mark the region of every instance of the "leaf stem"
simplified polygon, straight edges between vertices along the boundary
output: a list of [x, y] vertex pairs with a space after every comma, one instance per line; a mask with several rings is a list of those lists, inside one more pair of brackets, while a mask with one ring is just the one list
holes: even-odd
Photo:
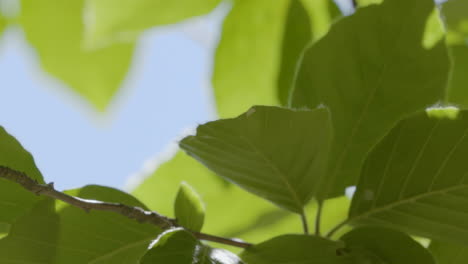
[[320, 236], [320, 230], [321, 218], [323, 206], [323, 202], [322, 200], [318, 200], [317, 203], [317, 212], [315, 220], [315, 235]]
[[326, 236], [327, 238], [331, 238], [338, 230], [342, 228], [349, 223], [349, 219], [345, 219], [345, 220], [336, 225], [335, 227], [328, 232]]
[[[135, 220], [141, 223], [147, 223], [155, 225], [164, 230], [177, 227], [180, 227], [175, 220], [159, 214], [153, 211], [147, 211], [139, 207], [133, 207], [125, 204], [117, 203], [111, 203], [99, 201], [83, 199], [78, 197], [71, 196], [62, 192], [55, 190], [53, 183], [45, 184], [40, 183], [21, 172], [0, 165], [0, 178], [2, 178], [16, 183], [20, 185], [25, 189], [37, 195], [43, 195], [54, 199], [59, 200], [88, 212], [92, 210], [113, 212]], [[239, 240], [220, 237], [193, 231], [185, 229], [199, 239], [225, 244], [242, 248], [247, 248], [253, 245]]]
[[356, 9], [358, 5], [357, 0], [351, 0], [353, 8]]
[[300, 214], [303, 227], [304, 233], [305, 235], [309, 234], [309, 230], [308, 226], [307, 217], [305, 212], [304, 209], [303, 209], [301, 214]]

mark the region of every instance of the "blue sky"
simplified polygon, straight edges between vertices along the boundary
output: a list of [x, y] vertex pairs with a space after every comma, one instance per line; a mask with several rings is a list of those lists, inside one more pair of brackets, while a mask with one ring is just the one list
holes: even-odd
[[210, 83], [213, 49], [217, 41], [222, 15], [219, 11], [207, 17], [193, 19], [177, 25], [155, 29], [145, 33], [139, 44], [132, 68], [120, 92], [107, 113], [101, 114], [94, 112], [91, 107], [63, 84], [42, 71], [34, 51], [25, 42], [20, 28], [11, 28], [4, 35], [0, 43], [0, 77], [2, 81], [0, 112], [0, 123], [24, 145], [34, 156], [37, 164], [47, 181], [53, 181], [59, 189], [69, 189], [92, 183], [120, 187], [124, 186], [129, 176], [142, 171], [143, 167], [151, 163], [188, 128], [215, 118]]

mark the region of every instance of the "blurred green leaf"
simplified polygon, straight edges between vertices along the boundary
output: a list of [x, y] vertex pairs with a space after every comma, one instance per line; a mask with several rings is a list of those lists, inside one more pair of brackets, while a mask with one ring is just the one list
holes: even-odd
[[276, 107], [260, 106], [255, 106], [237, 118], [220, 120], [205, 124], [198, 127], [196, 136], [190, 136], [183, 139], [180, 143], [182, 149], [219, 175], [237, 184], [248, 191], [268, 200], [285, 209], [301, 214], [304, 206], [317, 191], [317, 183], [324, 174], [331, 132], [328, 110], [322, 109], [299, 111]]
[[320, 37], [327, 31], [332, 19], [338, 13], [334, 4], [329, 0], [279, 0], [272, 2], [268, 0], [245, 0], [243, 1], [234, 1], [233, 7], [224, 22], [221, 39], [216, 52], [213, 82], [218, 113], [222, 117], [233, 117], [253, 105], [276, 105], [280, 103], [285, 104], [291, 87], [297, 63], [304, 49], [309, 42]]
[[447, 93], [447, 100], [451, 103], [457, 104], [464, 108], [468, 107], [468, 77], [466, 73], [468, 72], [468, 1], [464, 0], [451, 0], [443, 4], [442, 13], [445, 19], [448, 31], [447, 40], [449, 47], [452, 60], [452, 72]]
[[[340, 240], [346, 242], [346, 248], [356, 261], [355, 263], [379, 263], [383, 264], [387, 263], [410, 264], [436, 264], [430, 252], [405, 233], [386, 228], [375, 226], [364, 226], [353, 230], [341, 237]], [[363, 261], [367, 258], [367, 262]]]
[[7, 24], [7, 20], [1, 13], [0, 15], [0, 34], [3, 33], [3, 32], [6, 28]]
[[360, 181], [353, 199], [349, 215], [349, 221], [353, 223], [371, 223], [390, 227], [428, 238], [461, 243], [468, 245], [468, 216], [466, 208], [468, 193], [467, 180], [468, 164], [465, 159], [468, 155], [468, 112], [460, 111], [456, 119], [439, 117], [429, 117], [423, 113], [401, 121], [370, 153], [364, 165]]
[[330, 108], [334, 131], [334, 141], [332, 145], [328, 175], [321, 184], [319, 197], [324, 198], [342, 194], [346, 186], [356, 185], [362, 162], [368, 152], [394, 125], [401, 118], [435, 103], [443, 98], [449, 70], [449, 61], [445, 45], [442, 40], [430, 49], [423, 46], [424, 35], [427, 26], [432, 26], [434, 4], [432, 0], [387, 0], [381, 5], [374, 5], [359, 9], [354, 15], [344, 18], [333, 25], [328, 34], [308, 49], [305, 53], [292, 96], [292, 106], [313, 108], [322, 104]]
[[243, 262], [234, 254], [226, 250], [216, 249], [211, 248], [201, 243], [190, 233], [182, 229], [175, 229], [163, 233], [152, 247], [141, 260], [141, 264], [157, 264], [161, 263], [168, 264], [230, 264], [242, 264]]
[[67, 1], [55, 0], [21, 0], [21, 14], [20, 21], [28, 41], [37, 52], [41, 63], [44, 70], [62, 81], [90, 103], [97, 109], [101, 111], [105, 110], [116, 93], [124, 78], [131, 62], [134, 47], [134, 43], [121, 43], [112, 45], [105, 48], [92, 50], [84, 46], [83, 39], [84, 30], [83, 17], [84, 0]]
[[468, 257], [468, 247], [465, 245], [461, 245], [457, 244], [438, 241], [433, 240], [430, 244], [429, 249], [432, 254], [437, 262], [441, 264], [465, 264]]
[[[33, 206], [41, 198], [25, 190], [18, 184], [4, 179], [0, 179], [0, 223], [6, 224], [10, 224], [14, 222], [16, 218], [30, 210]], [[43, 183], [42, 175], [36, 166], [33, 158], [30, 153], [23, 148], [21, 144], [2, 127], [0, 125], [0, 166], [4, 166], [27, 174], [30, 178], [34, 179], [41, 183]]]
[[343, 247], [343, 244], [316, 236], [298, 235], [284, 235], [272, 239], [259, 244], [247, 249], [241, 254], [241, 258], [247, 263], [252, 264], [280, 264], [303, 263], [332, 264], [351, 264], [349, 256], [341, 256], [337, 255], [337, 251]]
[[173, 0], [169, 1], [161, 0], [87, 0], [86, 11], [86, 15], [90, 21], [86, 31], [88, 41], [92, 44], [97, 45], [111, 41], [132, 41], [136, 40], [141, 32], [149, 28], [160, 25], [166, 25], [176, 23], [188, 18], [205, 14], [213, 10], [222, 0]]
[[181, 183], [175, 202], [175, 216], [177, 220], [178, 224], [193, 231], [201, 231], [204, 222], [205, 208], [203, 202], [200, 197], [192, 187], [185, 182]]

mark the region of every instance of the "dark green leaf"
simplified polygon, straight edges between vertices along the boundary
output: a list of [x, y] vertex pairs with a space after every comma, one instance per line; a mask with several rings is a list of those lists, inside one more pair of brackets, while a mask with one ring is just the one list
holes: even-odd
[[194, 231], [201, 231], [204, 221], [205, 212], [205, 208], [200, 196], [196, 192], [192, 187], [185, 182], [182, 182], [176, 198], [175, 205], [175, 214], [178, 224], [184, 227]]
[[405, 233], [386, 228], [375, 226], [367, 226], [355, 229], [344, 235], [339, 239], [346, 243], [346, 249], [356, 260], [373, 259], [379, 261], [373, 262], [361, 262], [357, 261], [354, 263], [381, 263], [416, 264], [435, 264], [435, 262], [429, 251], [422, 246]]
[[319, 38], [327, 31], [333, 16], [337, 13], [331, 0], [277, 0], [272, 3], [270, 0], [250, 0], [248, 1], [235, 1], [232, 9], [224, 21], [221, 39], [216, 54], [213, 81], [218, 112], [221, 117], [233, 117], [253, 105], [275, 105], [286, 102], [295, 72], [297, 62], [303, 50], [311, 40]]
[[283, 235], [259, 244], [247, 249], [241, 254], [241, 258], [248, 264], [297, 264], [302, 263], [307, 264], [311, 263], [318, 264], [339, 264], [350, 263], [350, 256], [340, 256], [339, 251], [343, 248], [344, 244], [319, 237], [303, 235]]
[[214, 249], [207, 246], [198, 241], [193, 235], [181, 229], [176, 229], [165, 232], [160, 236], [152, 247], [141, 260], [141, 264], [158, 264], [162, 263], [167, 264], [239, 264], [243, 263], [236, 255], [228, 251], [219, 249]]
[[27, 39], [37, 52], [44, 70], [62, 81], [99, 110], [104, 111], [116, 93], [127, 72], [132, 58], [134, 43], [116, 44], [102, 49], [92, 50], [84, 47], [83, 39], [84, 29], [82, 12], [85, 0], [64, 1], [60, 0], [22, 0], [20, 21]]
[[455, 120], [453, 113], [455, 109], [449, 108], [444, 119], [441, 110], [433, 110], [432, 118], [423, 113], [401, 121], [370, 153], [364, 165], [360, 181], [353, 199], [349, 215], [351, 222], [360, 223], [370, 223], [384, 225], [425, 237], [468, 244], [468, 216], [466, 208], [468, 201], [468, 164], [466, 160], [468, 153], [468, 112], [464, 111], [460, 112]]
[[431, 241], [429, 248], [434, 257], [439, 264], [465, 264], [468, 257], [468, 247], [465, 245], [450, 243], [438, 241]]
[[190, 136], [183, 139], [180, 145], [186, 152], [204, 164], [219, 175], [237, 184], [247, 190], [274, 203], [279, 206], [297, 213], [302, 213], [303, 207], [317, 190], [316, 182], [323, 176], [328, 152], [330, 134], [329, 115], [326, 109], [318, 109], [310, 111], [298, 111], [274, 107], [256, 106], [237, 118], [214, 121], [198, 127], [196, 136]]
[[[39, 197], [25, 190], [18, 184], [4, 179], [0, 179], [0, 223], [9, 224], [15, 221], [16, 218], [30, 210], [35, 203], [39, 200]], [[16, 139], [5, 131], [4, 127], [0, 127], [0, 166], [4, 166], [27, 174], [30, 178], [34, 179], [41, 183], [43, 183], [42, 175], [36, 166], [33, 158], [30, 153], [26, 151]]]
[[[319, 196], [324, 198], [344, 193], [345, 187], [356, 184], [362, 163], [367, 153], [401, 118], [435, 103], [443, 98], [449, 70], [449, 60], [444, 42], [440, 41], [432, 47], [426, 43], [424, 34], [427, 26], [429, 33], [433, 36], [434, 21], [439, 23], [434, 15], [434, 4], [432, 0], [387, 0], [381, 5], [374, 5], [359, 9], [354, 15], [345, 18], [334, 24], [329, 33], [306, 51], [298, 76], [292, 98], [292, 106], [313, 108], [322, 103], [330, 108], [334, 130], [334, 141], [332, 145], [328, 175], [320, 187], [322, 191]], [[439, 35], [443, 32], [439, 26]]]
[[142, 31], [155, 26], [173, 24], [188, 18], [205, 14], [209, 12], [217, 6], [221, 1], [219, 0], [172, 0], [168, 1], [164, 0], [91, 0], [87, 2], [86, 14], [92, 20], [87, 29], [87, 34], [90, 42], [94, 44], [102, 44], [102, 42], [115, 41], [136, 40]]

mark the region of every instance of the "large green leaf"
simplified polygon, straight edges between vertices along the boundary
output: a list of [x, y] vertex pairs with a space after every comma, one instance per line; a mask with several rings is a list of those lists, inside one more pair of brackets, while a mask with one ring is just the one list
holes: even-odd
[[87, 0], [86, 14], [90, 20], [86, 34], [92, 44], [102, 44], [102, 41], [122, 41], [135, 40], [143, 30], [159, 25], [166, 25], [175, 23], [191, 17], [198, 16], [208, 13], [219, 4], [222, 0], [173, 0], [169, 1], [163, 0]]
[[[444, 41], [439, 41], [431, 48], [423, 41], [427, 25], [433, 37], [434, 22], [440, 23], [434, 15], [434, 4], [432, 0], [387, 0], [381, 5], [374, 5], [359, 9], [356, 13], [335, 23], [327, 35], [306, 51], [298, 75], [292, 97], [292, 106], [313, 108], [321, 104], [328, 106], [333, 117], [334, 139], [331, 154], [328, 174], [321, 186], [320, 198], [325, 198], [343, 193], [346, 186], [356, 184], [362, 163], [367, 153], [388, 131], [401, 118], [435, 103], [443, 98], [449, 70], [449, 61]], [[437, 28], [442, 34], [442, 27]]]
[[298, 111], [275, 107], [255, 106], [237, 118], [214, 121], [198, 127], [196, 136], [190, 136], [183, 139], [180, 143], [181, 148], [219, 175], [237, 184], [248, 191], [266, 199], [281, 207], [297, 213], [303, 213], [303, 207], [317, 190], [317, 183], [324, 174], [331, 130], [330, 125], [328, 111], [324, 108], [313, 110]]
[[181, 229], [175, 229], [166, 232], [161, 235], [152, 247], [141, 260], [141, 264], [158, 264], [162, 263], [169, 264], [242, 264], [243, 262], [234, 254], [226, 250], [216, 249], [211, 248], [201, 243], [190, 233]]
[[134, 43], [116, 44], [99, 50], [90, 50], [84, 47], [83, 40], [84, 29], [82, 12], [84, 7], [84, 0], [65, 1], [57, 0], [22, 0], [20, 21], [27, 39], [37, 52], [44, 70], [62, 81], [99, 110], [105, 110], [121, 84], [127, 72], [132, 58]]
[[185, 182], [183, 182], [180, 187], [180, 188], [176, 197], [174, 208], [176, 218], [179, 225], [194, 231], [201, 231], [204, 221], [205, 212], [205, 208], [200, 196], [196, 192], [192, 187]]
[[337, 264], [352, 263], [350, 257], [337, 254], [337, 252], [344, 247], [344, 244], [315, 236], [297, 235], [283, 235], [259, 244], [247, 249], [241, 254], [241, 258], [248, 264], [297, 264], [301, 263], [328, 264]]
[[453, 63], [453, 68], [447, 93], [447, 100], [452, 103], [458, 104], [464, 108], [468, 107], [468, 78], [466, 73], [468, 72], [468, 17], [468, 1], [464, 0], [451, 0], [443, 4], [442, 13], [444, 16], [448, 30], [448, 35], [447, 42], [449, 46]]
[[[179, 152], [169, 161], [163, 164], [134, 190], [133, 194], [142, 200], [151, 208], [164, 215], [170, 216], [173, 212], [172, 202], [181, 182], [186, 181], [200, 193], [206, 205], [207, 213], [205, 217], [204, 232], [223, 236], [240, 238], [253, 243], [260, 242], [272, 237], [287, 233], [302, 233], [302, 225], [296, 214], [292, 214], [277, 208], [271, 204], [260, 199], [232, 184], [227, 183], [212, 173], [207, 168], [184, 153]], [[349, 201], [348, 197], [342, 197], [325, 201], [325, 205], [322, 215], [322, 231], [326, 231], [342, 220], [346, 218]], [[312, 203], [305, 208], [310, 218], [309, 226], [313, 226], [313, 217], [316, 211], [316, 204]]]
[[268, 0], [241, 0], [234, 2], [233, 7], [224, 22], [221, 39], [216, 52], [213, 82], [216, 101], [218, 112], [221, 117], [234, 117], [249, 107], [256, 104], [273, 105], [286, 102], [295, 72], [297, 62], [303, 50], [310, 41], [323, 35], [327, 30], [333, 16], [337, 15], [336, 8], [331, 0], [279, 0], [272, 2]]
[[[354, 229], [340, 238], [340, 240], [345, 242], [347, 246], [346, 248], [356, 261], [355, 263], [379, 263], [383, 264], [387, 263], [410, 264], [436, 264], [430, 252], [406, 234], [391, 229], [375, 226], [366, 226], [360, 228]], [[366, 259], [369, 261], [362, 261]]]
[[[37, 196], [25, 190], [17, 184], [4, 179], [0, 179], [0, 223], [7, 224], [11, 224], [19, 216], [29, 211], [32, 207], [39, 199]], [[43, 183], [42, 175], [36, 166], [33, 158], [30, 153], [26, 151], [16, 139], [5, 131], [4, 127], [0, 127], [0, 166], [4, 166], [25, 173], [31, 178]]]
[[425, 237], [468, 244], [468, 216], [466, 208], [468, 201], [468, 164], [466, 160], [468, 153], [468, 112], [464, 111], [459, 113], [456, 120], [450, 111], [443, 119], [441, 110], [433, 110], [432, 118], [423, 113], [401, 121], [375, 148], [369, 155], [364, 165], [360, 181], [353, 199], [349, 215], [350, 222], [359, 223], [371, 223], [384, 225]]
[[[82, 210], [57, 201], [45, 200], [23, 217], [13, 224], [8, 236], [0, 241], [0, 263], [15, 263], [80, 264], [84, 263], [95, 264], [109, 264], [120, 263], [137, 264], [139, 260], [146, 251], [151, 241], [157, 237], [161, 230], [153, 225], [139, 223], [135, 220], [111, 212], [93, 211], [87, 213]], [[129, 195], [114, 189], [98, 186], [88, 186], [78, 189], [66, 192], [81, 198], [128, 204], [134, 206], [145, 208], [145, 206]]]
[[468, 248], [464, 245], [462, 245], [451, 243], [436, 241], [431, 241], [429, 248], [434, 257], [439, 264], [465, 264], [468, 257]]

